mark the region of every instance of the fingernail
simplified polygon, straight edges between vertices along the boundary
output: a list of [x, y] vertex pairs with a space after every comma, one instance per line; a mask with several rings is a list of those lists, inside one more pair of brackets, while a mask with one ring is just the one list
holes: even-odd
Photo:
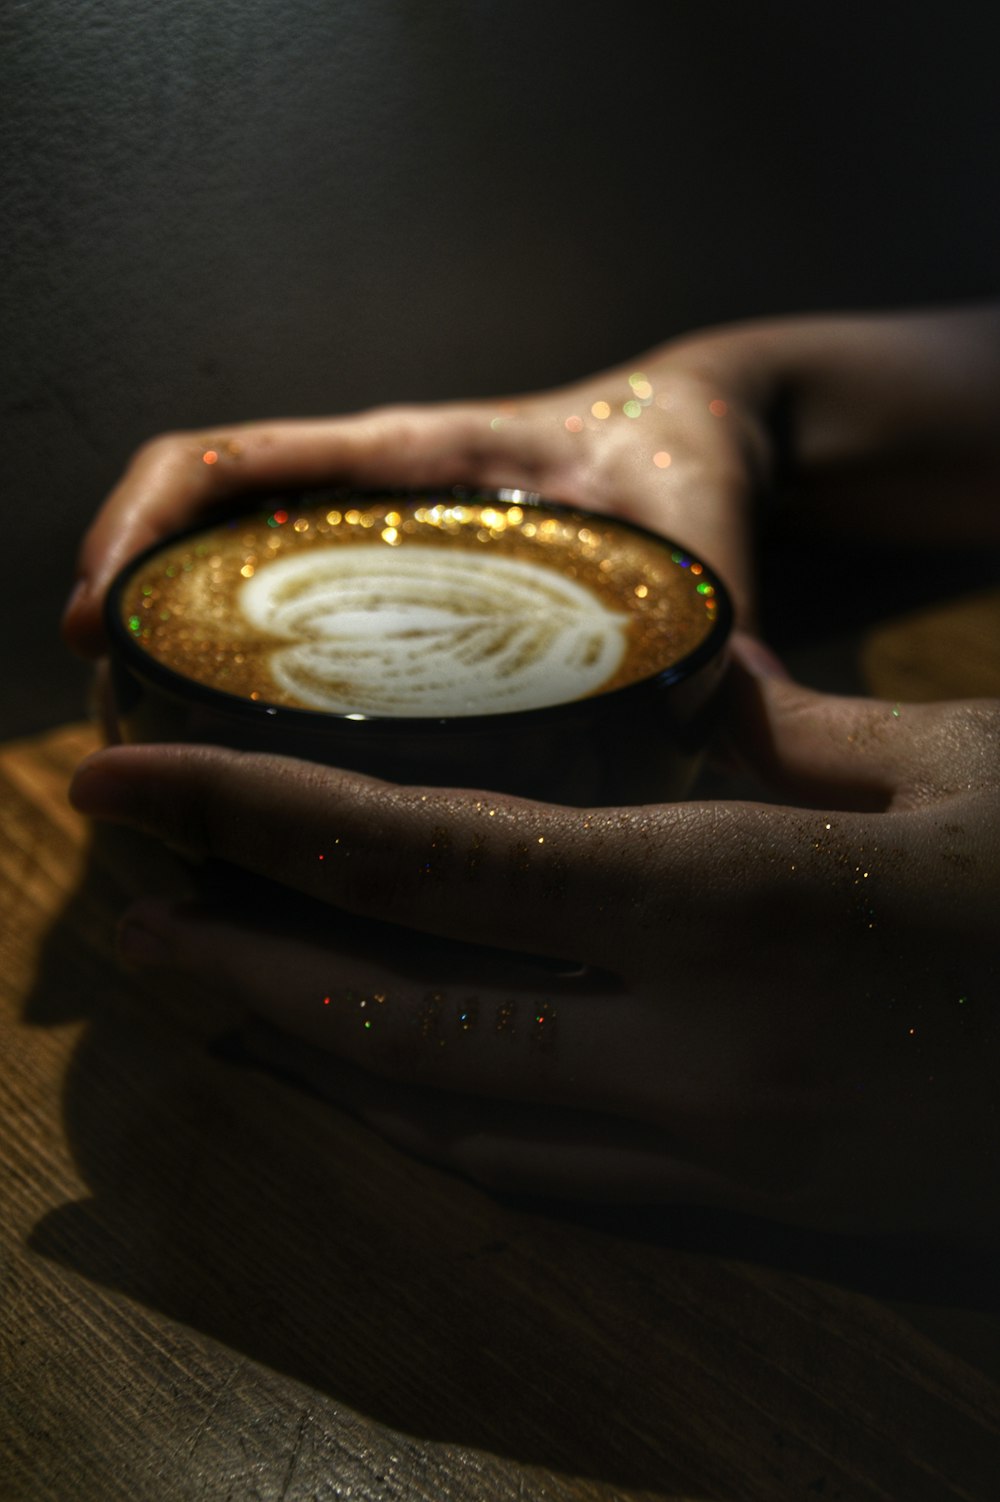
[[117, 949], [120, 957], [129, 965], [140, 967], [169, 965], [173, 954], [173, 946], [165, 933], [153, 929], [133, 918], [126, 918], [120, 923], [117, 933]]

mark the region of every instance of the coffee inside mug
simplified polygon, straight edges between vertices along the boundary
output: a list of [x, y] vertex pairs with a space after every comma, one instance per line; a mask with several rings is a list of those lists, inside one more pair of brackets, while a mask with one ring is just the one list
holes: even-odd
[[720, 675], [731, 613], [726, 591], [707, 565], [657, 535], [623, 522], [550, 503], [521, 491], [364, 494], [325, 490], [273, 499], [162, 543], [128, 565], [110, 592], [108, 615], [119, 716], [125, 739], [205, 739], [253, 749], [272, 749], [395, 778], [524, 792], [565, 802], [645, 801], [654, 770], [655, 796], [676, 795], [681, 762], [690, 763], [703, 736], [704, 712]]

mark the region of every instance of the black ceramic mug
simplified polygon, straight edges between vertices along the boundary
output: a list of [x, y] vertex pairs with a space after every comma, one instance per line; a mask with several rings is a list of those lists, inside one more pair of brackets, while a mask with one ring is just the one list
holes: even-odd
[[131, 561], [112, 584], [106, 608], [115, 713], [124, 741], [198, 741], [286, 754], [407, 783], [503, 791], [570, 805], [630, 804], [678, 798], [689, 788], [711, 728], [733, 617], [728, 592], [709, 566], [669, 540], [620, 520], [563, 506], [522, 491], [356, 492], [330, 489], [244, 501], [195, 529], [163, 541]]

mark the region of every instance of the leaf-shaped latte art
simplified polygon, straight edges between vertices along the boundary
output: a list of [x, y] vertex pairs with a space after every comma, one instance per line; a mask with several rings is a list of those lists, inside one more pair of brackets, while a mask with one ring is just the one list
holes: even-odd
[[290, 642], [274, 651], [269, 665], [276, 683], [300, 704], [329, 712], [408, 717], [488, 714], [530, 709], [580, 699], [600, 690], [618, 670], [625, 652], [628, 617], [609, 610], [587, 587], [547, 566], [487, 552], [445, 547], [388, 548], [376, 545], [331, 548], [275, 560], [240, 587], [239, 602], [246, 617], [260, 630]]

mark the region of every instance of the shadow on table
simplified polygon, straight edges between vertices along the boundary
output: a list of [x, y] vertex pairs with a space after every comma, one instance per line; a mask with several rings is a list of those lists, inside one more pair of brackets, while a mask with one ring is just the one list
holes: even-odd
[[[33, 1231], [32, 1249], [387, 1425], [433, 1442], [452, 1442], [611, 1484], [720, 1501], [740, 1494], [746, 1455], [773, 1451], [792, 1498], [816, 1489], [827, 1442], [803, 1443], [802, 1435], [829, 1422], [830, 1397], [807, 1382], [791, 1396], [816, 1411], [797, 1415], [798, 1440], [781, 1433], [789, 1408], [788, 1370], [816, 1359], [816, 1301], [827, 1301], [821, 1360], [847, 1390], [868, 1380], [875, 1354], [866, 1337], [837, 1332], [838, 1314], [852, 1304], [847, 1288], [887, 1298], [995, 1310], [999, 1303], [994, 1254], [893, 1238], [872, 1242], [804, 1234], [732, 1216], [698, 1211], [560, 1213], [546, 1205], [502, 1202], [451, 1176], [405, 1159], [301, 1082], [294, 1047], [264, 1069], [234, 1007], [186, 988], [177, 996], [161, 980], [113, 974], [86, 939], [98, 914], [106, 926], [125, 900], [122, 884], [140, 889], [130, 838], [118, 830], [96, 844], [83, 885], [49, 936], [28, 1010], [29, 1023], [49, 1027], [82, 1013], [90, 1019], [65, 1082], [66, 1135], [93, 1198], [53, 1210]], [[896, 1372], [894, 1402], [906, 1403], [905, 1381]]]

